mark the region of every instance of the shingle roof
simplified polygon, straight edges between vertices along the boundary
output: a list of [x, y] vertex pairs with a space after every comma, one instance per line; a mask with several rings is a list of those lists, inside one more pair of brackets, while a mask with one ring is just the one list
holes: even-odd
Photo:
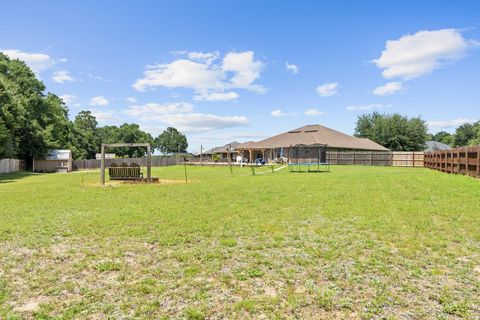
[[438, 150], [446, 150], [452, 148], [448, 145], [437, 141], [426, 141], [426, 149], [423, 151], [428, 152]]
[[227, 149], [231, 147], [231, 152], [234, 152], [236, 147], [239, 145], [240, 145], [240, 143], [236, 141], [234, 141], [232, 142], [227, 144], [223, 146], [217, 147], [215, 147], [211, 149], [209, 149], [203, 152], [203, 154], [209, 154], [224, 153], [228, 152]]
[[357, 149], [381, 151], [388, 151], [388, 149], [368, 139], [351, 136], [329, 128], [319, 125], [309, 125], [299, 128], [253, 143], [246, 143], [238, 145], [236, 149], [247, 149], [251, 148], [256, 149], [263, 149], [287, 147], [299, 144], [309, 145], [318, 144], [323, 144], [333, 148]]
[[51, 150], [47, 155], [45, 159], [48, 160], [69, 160], [71, 156], [71, 150]]

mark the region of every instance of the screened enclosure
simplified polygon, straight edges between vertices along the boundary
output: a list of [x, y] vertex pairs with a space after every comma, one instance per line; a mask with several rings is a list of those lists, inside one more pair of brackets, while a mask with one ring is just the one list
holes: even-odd
[[302, 144], [298, 144], [289, 148], [288, 166], [290, 172], [316, 172], [329, 171], [329, 165], [327, 161], [327, 145], [322, 144], [306, 145]]

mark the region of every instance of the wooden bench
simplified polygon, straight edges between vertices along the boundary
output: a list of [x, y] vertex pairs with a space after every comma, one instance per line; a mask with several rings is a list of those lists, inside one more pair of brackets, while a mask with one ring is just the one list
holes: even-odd
[[130, 166], [125, 165], [127, 164], [123, 164], [120, 166], [115, 165], [117, 164], [112, 164], [109, 168], [108, 167], [109, 171], [110, 180], [139, 180], [143, 179], [143, 174], [139, 165], [138, 164], [134, 164]]

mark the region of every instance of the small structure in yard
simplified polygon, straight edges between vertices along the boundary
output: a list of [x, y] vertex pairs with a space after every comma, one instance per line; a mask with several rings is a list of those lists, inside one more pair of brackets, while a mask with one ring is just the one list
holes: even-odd
[[72, 162], [73, 162], [71, 150], [51, 150], [46, 157], [39, 159], [33, 159], [33, 172], [57, 172], [66, 173], [72, 171]]
[[301, 144], [297, 144], [297, 145], [289, 147], [289, 151], [288, 160], [289, 158], [288, 167], [290, 172], [320, 172], [329, 171], [329, 164], [326, 159], [327, 145], [325, 144], [313, 144], [307, 145]]

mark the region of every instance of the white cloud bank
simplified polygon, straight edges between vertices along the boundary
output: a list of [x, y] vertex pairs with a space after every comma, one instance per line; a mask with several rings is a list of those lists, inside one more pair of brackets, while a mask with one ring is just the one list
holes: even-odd
[[154, 103], [149, 103], [142, 105], [129, 106], [123, 113], [137, 119], [143, 127], [149, 127], [154, 131], [158, 128], [168, 126], [172, 126], [184, 132], [203, 132], [218, 129], [237, 127], [241, 126], [245, 126], [249, 124], [249, 119], [244, 116], [222, 116], [218, 115], [195, 112], [193, 104], [186, 102], [175, 102], [162, 104]]
[[233, 127], [245, 126], [249, 124], [249, 119], [244, 116], [221, 116], [212, 114], [196, 113], [187, 113], [185, 114], [168, 114], [163, 116], [158, 120], [169, 126], [173, 126], [184, 132], [199, 132], [210, 131], [216, 129], [232, 128]]
[[299, 68], [298, 66], [294, 64], [290, 64], [287, 62], [286, 61], [285, 66], [286, 70], [291, 72], [293, 74], [298, 74], [299, 72]]
[[355, 105], [347, 106], [346, 109], [350, 111], [360, 111], [377, 110], [386, 108], [391, 107], [391, 105], [379, 104], [369, 104], [367, 105]]
[[307, 110], [303, 113], [306, 115], [311, 116], [320, 116], [325, 114], [326, 113], [315, 108], [311, 108]]
[[431, 31], [420, 31], [412, 35], [405, 35], [396, 40], [387, 40], [385, 48], [378, 59], [372, 60], [378, 68], [383, 69], [382, 73], [383, 77], [387, 79], [398, 78], [404, 80], [408, 80], [426, 75], [443, 66], [454, 62], [465, 57], [468, 49], [478, 44], [477, 42], [470, 40], [464, 38], [459, 30], [455, 29], [443, 29]]
[[52, 80], [58, 83], [71, 82], [75, 81], [75, 80], [70, 74], [68, 71], [63, 70], [61, 71], [57, 71], [53, 73]]
[[133, 85], [133, 88], [138, 91], [144, 91], [150, 88], [160, 87], [173, 88], [186, 88], [194, 90], [196, 100], [217, 101], [225, 101], [237, 99], [239, 95], [231, 89], [243, 89], [261, 93], [265, 93], [265, 88], [255, 82], [260, 76], [261, 71], [264, 65], [261, 61], [255, 60], [253, 51], [247, 51], [243, 52], [230, 52], [226, 54], [220, 62], [217, 62], [220, 56], [218, 52], [203, 53], [199, 52], [181, 52], [178, 54], [185, 54], [185, 58], [178, 59], [170, 63], [147, 66], [143, 78], [138, 79]]
[[434, 121], [427, 121], [427, 125], [429, 129], [441, 129], [454, 128], [462, 125], [468, 123], [473, 123], [479, 120], [475, 119], [459, 118], [457, 119], [450, 120]]
[[235, 100], [239, 97], [238, 93], [232, 91], [228, 92], [207, 92], [203, 91], [195, 95], [193, 98], [196, 101], [226, 101]]
[[323, 97], [326, 97], [336, 95], [338, 92], [338, 83], [336, 82], [332, 83], [326, 83], [317, 87], [316, 90], [319, 95]]
[[124, 112], [126, 114], [131, 116], [136, 117], [144, 121], [152, 120], [154, 121], [160, 115], [175, 113], [185, 113], [193, 111], [193, 105], [189, 103], [181, 102], [176, 103], [167, 103], [163, 104], [153, 103], [148, 103], [144, 105], [136, 105], [128, 107]]
[[41, 53], [34, 53], [24, 52], [19, 50], [13, 49], [0, 50], [11, 59], [18, 59], [25, 62], [32, 70], [33, 72], [37, 74], [48, 69], [53, 66], [55, 62], [49, 55]]
[[102, 96], [95, 96], [90, 99], [90, 103], [89, 104], [93, 106], [105, 106], [109, 104], [109, 100]]
[[290, 113], [286, 112], [285, 112], [280, 109], [276, 109], [270, 112], [271, 116], [276, 117], [280, 117], [293, 116], [297, 115], [293, 112]]

